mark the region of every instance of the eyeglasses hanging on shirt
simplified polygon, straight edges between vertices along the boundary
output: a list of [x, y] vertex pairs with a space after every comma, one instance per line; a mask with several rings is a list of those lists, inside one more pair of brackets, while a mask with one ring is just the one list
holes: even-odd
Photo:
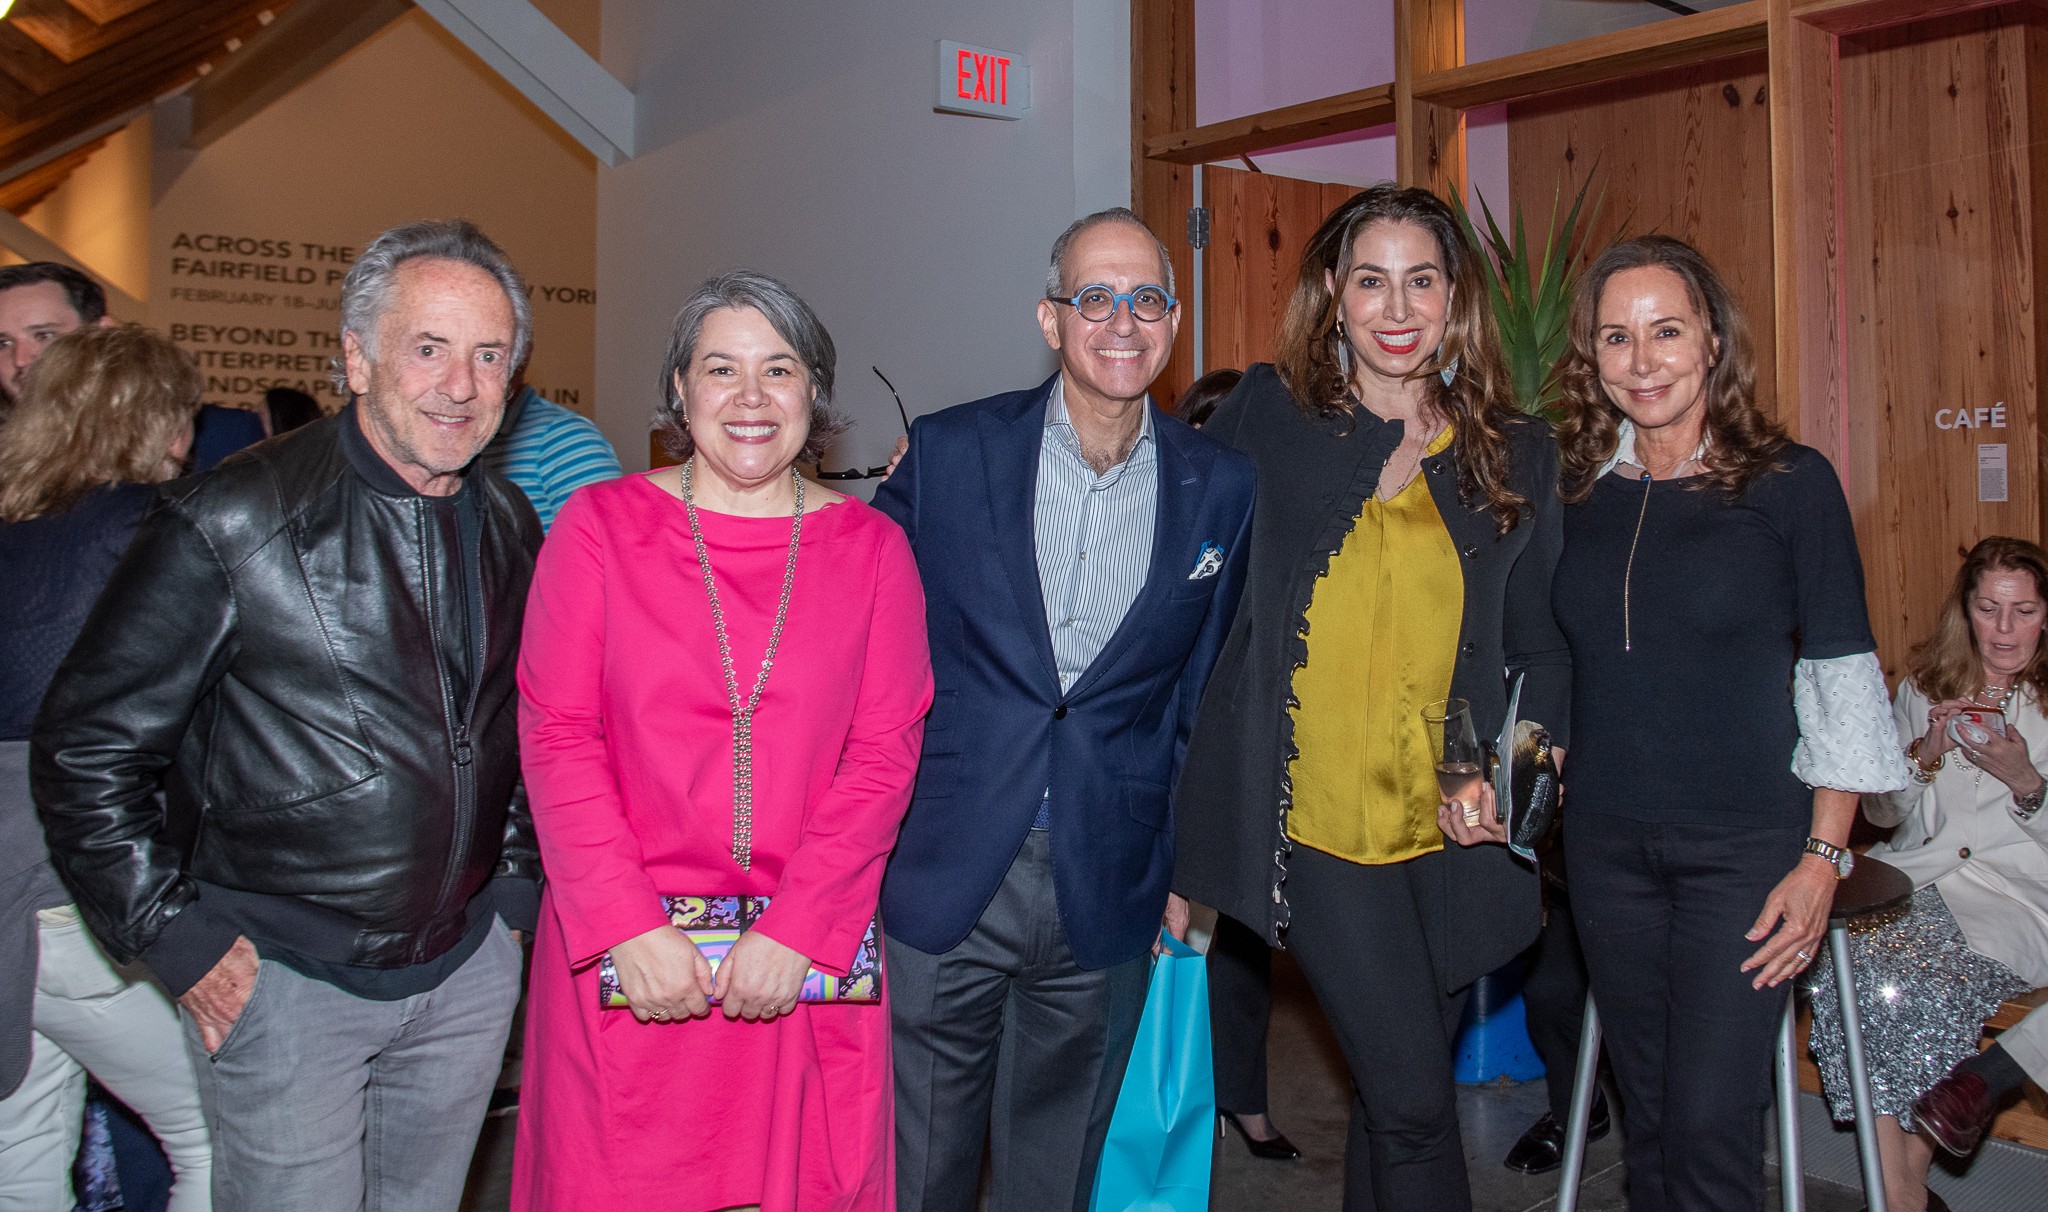
[[[849, 481], [882, 478], [888, 475], [891, 466], [887, 463], [862, 470], [857, 468], [840, 471], [826, 471], [821, 462], [813, 477], [820, 481]], [[894, 399], [903, 427], [904, 436], [908, 435], [909, 422], [906, 409], [897, 390], [878, 367], [871, 366], [871, 370], [884, 383]]]

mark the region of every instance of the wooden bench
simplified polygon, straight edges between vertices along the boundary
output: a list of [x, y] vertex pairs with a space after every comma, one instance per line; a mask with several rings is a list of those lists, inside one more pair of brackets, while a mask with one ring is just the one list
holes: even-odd
[[[2024, 1088], [2022, 1099], [2006, 1108], [1994, 1121], [1989, 1131], [1990, 1136], [2048, 1151], [2048, 1094], [2030, 1081]], [[1983, 1046], [1987, 1046], [1998, 1033], [2016, 1024], [2033, 1009], [2048, 1004], [2048, 989], [2041, 989], [2006, 1002], [1986, 1021]], [[1821, 1090], [1819, 1073], [1806, 1042], [1810, 1026], [1810, 1008], [1802, 1003], [1798, 1029], [1800, 1044], [1798, 1054], [1801, 1089], [1815, 1094]]]

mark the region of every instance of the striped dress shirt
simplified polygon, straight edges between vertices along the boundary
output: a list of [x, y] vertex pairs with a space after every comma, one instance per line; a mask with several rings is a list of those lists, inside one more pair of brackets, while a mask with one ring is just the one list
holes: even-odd
[[1106, 645], [1141, 590], [1149, 574], [1157, 516], [1158, 460], [1149, 401], [1145, 405], [1138, 438], [1127, 460], [1099, 476], [1085, 461], [1065, 403], [1063, 380], [1055, 385], [1047, 408], [1036, 485], [1034, 538], [1044, 606], [1062, 692], [1070, 690]]

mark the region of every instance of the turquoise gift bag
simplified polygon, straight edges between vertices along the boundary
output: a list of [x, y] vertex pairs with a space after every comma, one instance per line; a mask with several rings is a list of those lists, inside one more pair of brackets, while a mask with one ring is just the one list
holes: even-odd
[[1161, 955], [1154, 963], [1139, 1031], [1112, 1118], [1093, 1189], [1091, 1212], [1206, 1212], [1209, 1205], [1215, 1117], [1212, 1050], [1205, 958], [1198, 952], [1167, 935]]

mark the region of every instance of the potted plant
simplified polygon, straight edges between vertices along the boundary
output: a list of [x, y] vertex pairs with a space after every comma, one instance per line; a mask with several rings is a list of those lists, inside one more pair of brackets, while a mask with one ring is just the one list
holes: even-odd
[[1518, 405], [1526, 412], [1555, 419], [1553, 408], [1560, 390], [1556, 371], [1566, 349], [1570, 299], [1582, 267], [1588, 234], [1595, 228], [1605, 192], [1588, 197], [1594, 174], [1589, 173], [1560, 224], [1561, 184], [1554, 199], [1549, 234], [1538, 258], [1532, 258], [1519, 209], [1511, 213], [1512, 235], [1502, 233], [1483, 196], [1478, 194], [1486, 230], [1482, 237], [1460, 199], [1453, 203], [1468, 240], [1483, 251], [1481, 268], [1493, 297], [1495, 319]]

